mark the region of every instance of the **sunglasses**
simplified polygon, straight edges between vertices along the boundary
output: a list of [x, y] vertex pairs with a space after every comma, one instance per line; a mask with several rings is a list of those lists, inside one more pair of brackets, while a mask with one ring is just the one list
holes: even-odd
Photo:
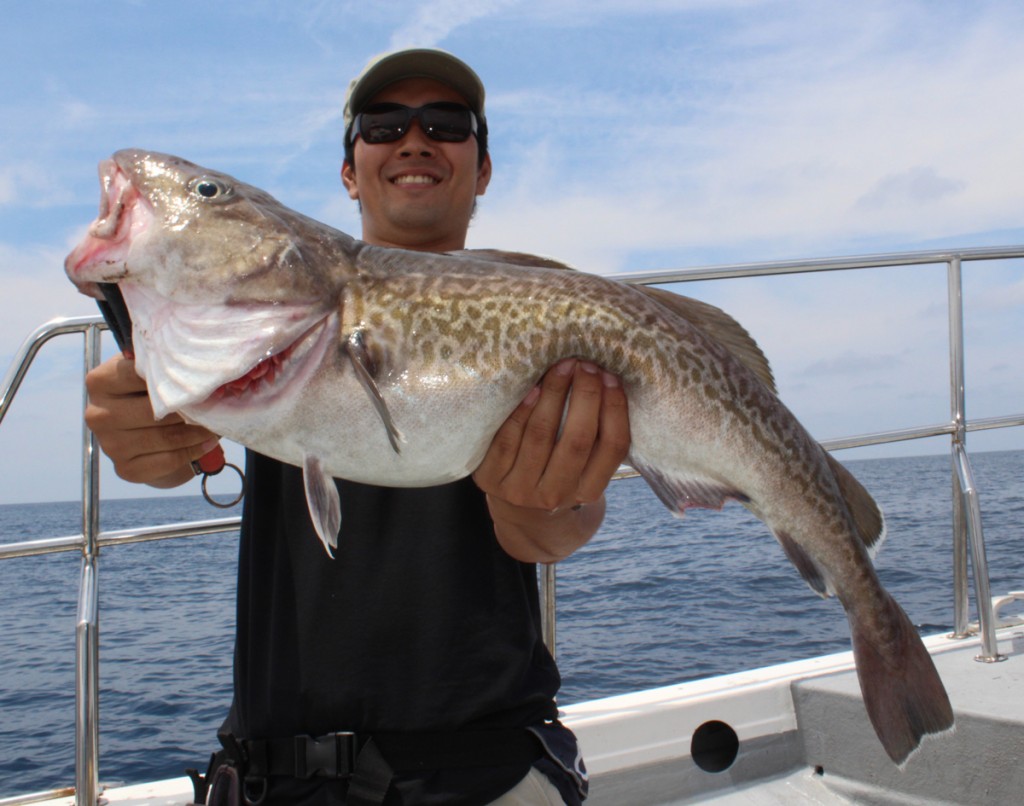
[[394, 103], [386, 103], [371, 105], [358, 114], [353, 121], [350, 141], [354, 143], [359, 135], [367, 144], [380, 144], [398, 141], [406, 135], [414, 119], [418, 119], [421, 127], [428, 138], [435, 141], [457, 143], [466, 141], [471, 135], [477, 135], [480, 127], [477, 117], [471, 109], [461, 104], [449, 102], [437, 102], [414, 108]]

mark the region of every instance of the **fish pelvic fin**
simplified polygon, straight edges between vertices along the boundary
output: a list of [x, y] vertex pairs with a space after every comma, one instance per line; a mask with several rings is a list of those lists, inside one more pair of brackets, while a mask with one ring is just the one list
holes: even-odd
[[635, 457], [630, 457], [629, 462], [640, 474], [658, 497], [676, 517], [682, 517], [689, 508], [705, 508], [721, 510], [727, 501], [731, 499], [747, 505], [750, 501], [749, 497], [733, 487], [715, 479], [698, 475], [686, 477], [673, 477]]
[[873, 560], [884, 541], [886, 534], [886, 526], [883, 513], [870, 494], [851, 473], [830, 454], [826, 453], [826, 459], [834, 475], [848, 509], [856, 527], [855, 531]]
[[337, 547], [337, 538], [341, 523], [341, 514], [340, 499], [337, 488], [333, 480], [324, 470], [318, 458], [307, 454], [304, 459], [303, 470], [304, 487], [311, 521], [329, 557], [334, 558], [333, 550]]
[[[855, 661], [862, 694], [869, 718], [886, 752], [893, 761], [902, 767], [919, 746], [924, 736], [949, 731], [954, 725], [954, 714], [948, 696], [931, 657], [910, 620], [891, 596], [884, 594], [883, 613], [870, 619], [858, 619], [851, 613], [849, 617]], [[872, 641], [865, 624], [886, 620], [894, 625], [884, 642]]]
[[362, 330], [356, 329], [345, 339], [345, 349], [358, 379], [370, 398], [384, 426], [393, 451], [397, 454], [401, 454], [401, 444], [407, 441], [395, 424], [385, 401], [376, 382], [376, 365], [370, 353]]

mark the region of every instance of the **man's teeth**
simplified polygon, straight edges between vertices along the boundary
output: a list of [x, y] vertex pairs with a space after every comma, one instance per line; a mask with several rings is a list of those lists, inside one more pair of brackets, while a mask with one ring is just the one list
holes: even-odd
[[393, 182], [397, 185], [406, 185], [410, 184], [423, 185], [429, 185], [436, 184], [437, 180], [432, 177], [423, 175], [404, 175], [395, 178]]

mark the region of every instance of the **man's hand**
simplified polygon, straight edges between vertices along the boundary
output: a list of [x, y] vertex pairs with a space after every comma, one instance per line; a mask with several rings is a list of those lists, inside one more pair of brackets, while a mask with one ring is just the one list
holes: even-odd
[[589, 362], [569, 358], [554, 365], [497, 432], [484, 459], [472, 478], [486, 494], [499, 543], [512, 556], [524, 562], [552, 562], [563, 559], [592, 538], [604, 517], [604, 490], [629, 450], [629, 427], [626, 397], [620, 379]]
[[218, 443], [218, 437], [203, 427], [188, 424], [178, 415], [170, 415], [158, 421], [154, 418], [145, 383], [135, 372], [134, 361], [117, 355], [88, 373], [85, 380], [89, 403], [85, 412], [85, 421], [96, 437], [102, 449], [111, 459], [118, 475], [125, 480], [162, 488], [179, 486], [195, 476], [190, 463], [209, 452]]

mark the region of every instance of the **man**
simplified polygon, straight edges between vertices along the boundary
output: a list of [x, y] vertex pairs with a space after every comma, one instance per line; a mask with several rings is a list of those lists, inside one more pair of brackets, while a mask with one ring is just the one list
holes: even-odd
[[[556, 719], [557, 668], [541, 642], [535, 563], [561, 560], [589, 540], [604, 518], [604, 489], [628, 450], [629, 432], [625, 396], [618, 379], [593, 365], [569, 358], [555, 365], [501, 427], [473, 478], [429, 489], [378, 488], [338, 480], [344, 518], [335, 560], [326, 557], [308, 519], [300, 470], [249, 452], [240, 551], [234, 702], [221, 737], [249, 801], [267, 803], [578, 803], [586, 791], [573, 736]], [[350, 197], [361, 205], [363, 239], [372, 244], [424, 251], [462, 250], [477, 197], [484, 194], [491, 178], [482, 83], [468, 65], [441, 51], [411, 50], [376, 59], [350, 86], [345, 112], [346, 157], [340, 175]], [[156, 423], [131, 361], [116, 357], [89, 374], [87, 420], [121, 477], [159, 487], [177, 486], [192, 477], [191, 463], [216, 445], [217, 436], [172, 416]]]

